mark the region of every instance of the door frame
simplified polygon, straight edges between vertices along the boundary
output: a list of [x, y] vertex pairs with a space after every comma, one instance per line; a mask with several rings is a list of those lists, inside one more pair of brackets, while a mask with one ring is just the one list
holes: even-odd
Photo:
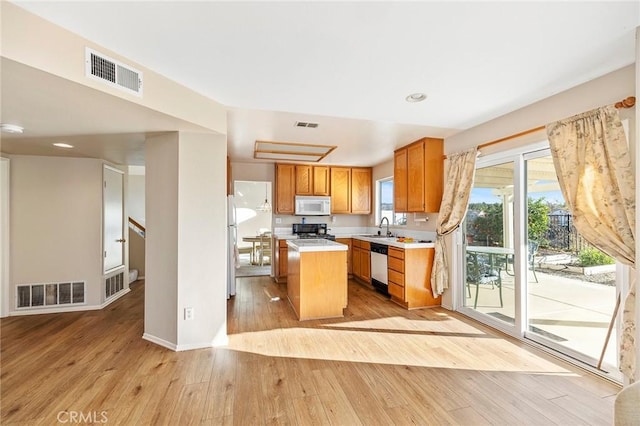
[[457, 230], [456, 241], [456, 270], [457, 278], [454, 282], [462, 283], [456, 287], [455, 302], [455, 309], [461, 313], [512, 336], [523, 339], [526, 328], [526, 301], [527, 293], [521, 281], [526, 272], [527, 265], [526, 260], [527, 253], [526, 248], [526, 207], [523, 203], [526, 197], [525, 168], [525, 157], [539, 153], [549, 148], [548, 141], [544, 140], [508, 150], [482, 155], [478, 159], [476, 163], [476, 169], [512, 162], [514, 167], [513, 211], [514, 269], [514, 325], [509, 324], [465, 306], [464, 302], [466, 281], [466, 263], [465, 258], [466, 243], [462, 226]]
[[[103, 164], [103, 180], [102, 178], [103, 185], [102, 189], [103, 193], [102, 202], [103, 200], [102, 213], [102, 246], [101, 250], [102, 254], [102, 275], [105, 276], [112, 272], [125, 267], [127, 262], [126, 257], [126, 251], [127, 243], [125, 234], [127, 229], [127, 224], [125, 218], [125, 172], [107, 164]], [[105, 192], [107, 170], [113, 172], [120, 174], [122, 178], [121, 195], [122, 204], [121, 219], [122, 234], [121, 238], [125, 240], [122, 244], [122, 255], [121, 264], [117, 265], [107, 270], [105, 268], [105, 248], [106, 243], [105, 226], [106, 190]]]

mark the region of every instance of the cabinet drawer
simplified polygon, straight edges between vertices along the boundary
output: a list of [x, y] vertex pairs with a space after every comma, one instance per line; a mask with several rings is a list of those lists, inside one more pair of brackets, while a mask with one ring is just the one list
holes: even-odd
[[404, 273], [404, 260], [393, 257], [388, 256], [387, 261], [388, 259], [388, 268], [395, 271], [399, 272]]
[[404, 274], [390, 269], [388, 271], [388, 278], [390, 282], [393, 282], [399, 285], [404, 286], [405, 282], [404, 281]]
[[404, 287], [399, 286], [391, 282], [389, 282], [388, 287], [388, 291], [391, 296], [393, 296], [398, 299], [403, 300], [404, 300]]
[[388, 256], [391, 257], [399, 259], [404, 259], [404, 249], [400, 249], [395, 247], [389, 246], [388, 251]]

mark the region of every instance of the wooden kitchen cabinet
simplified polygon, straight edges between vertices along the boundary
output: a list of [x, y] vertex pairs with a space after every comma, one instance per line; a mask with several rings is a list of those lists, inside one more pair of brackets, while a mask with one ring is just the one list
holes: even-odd
[[326, 166], [313, 166], [313, 195], [324, 196], [330, 196], [330, 168]]
[[295, 195], [313, 195], [313, 166], [307, 165], [295, 165]]
[[295, 211], [294, 204], [296, 177], [295, 165], [289, 164], [284, 164], [276, 163], [275, 168], [275, 213], [280, 214], [294, 214]]
[[[396, 212], [438, 212], [442, 198], [443, 186], [443, 168], [444, 160], [442, 139], [428, 138], [423, 138], [405, 147], [396, 150], [394, 154], [394, 199]], [[406, 189], [406, 209], [405, 206], [405, 187]]]
[[353, 276], [369, 284], [371, 283], [371, 274], [370, 251], [370, 243], [365, 241], [354, 239], [353, 242], [352, 254], [353, 264]]
[[393, 178], [394, 180], [393, 184], [394, 198], [394, 208], [395, 212], [407, 212], [408, 181], [407, 178], [407, 148], [398, 150], [394, 154], [394, 174]]
[[272, 244], [272, 246], [274, 249], [274, 278], [277, 283], [279, 283], [287, 281], [288, 267], [288, 248], [286, 239], [278, 239], [274, 237]]
[[351, 168], [351, 214], [371, 214], [372, 184], [372, 168]]
[[331, 167], [330, 170], [331, 205], [332, 214], [347, 214], [351, 213], [351, 168], [339, 167]]
[[441, 297], [434, 298], [431, 289], [431, 273], [433, 265], [434, 252], [434, 248], [428, 248], [404, 249], [390, 246], [388, 252], [388, 279], [389, 277], [388, 289], [392, 301], [409, 309], [437, 306], [441, 305]]
[[353, 253], [352, 240], [351, 238], [336, 238], [336, 242], [341, 243], [347, 245], [348, 248], [347, 253], [347, 271], [348, 275], [352, 275], [353, 273], [353, 262], [352, 257]]
[[295, 195], [320, 196], [328, 196], [330, 193], [329, 181], [330, 183], [329, 167], [325, 166], [297, 165], [295, 167], [296, 182], [295, 185]]

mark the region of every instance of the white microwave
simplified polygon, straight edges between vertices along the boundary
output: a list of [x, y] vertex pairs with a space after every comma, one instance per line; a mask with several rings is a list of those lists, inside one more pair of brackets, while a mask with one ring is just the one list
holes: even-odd
[[308, 216], [327, 216], [331, 214], [331, 198], [328, 196], [295, 196], [295, 215]]

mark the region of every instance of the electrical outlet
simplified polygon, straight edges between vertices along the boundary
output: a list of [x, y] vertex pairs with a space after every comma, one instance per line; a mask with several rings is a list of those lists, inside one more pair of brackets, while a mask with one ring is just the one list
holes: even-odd
[[275, 218], [275, 223], [278, 224], [282, 224], [282, 218]]
[[187, 320], [193, 320], [194, 318], [194, 308], [190, 307], [188, 307], [184, 309], [184, 319]]

